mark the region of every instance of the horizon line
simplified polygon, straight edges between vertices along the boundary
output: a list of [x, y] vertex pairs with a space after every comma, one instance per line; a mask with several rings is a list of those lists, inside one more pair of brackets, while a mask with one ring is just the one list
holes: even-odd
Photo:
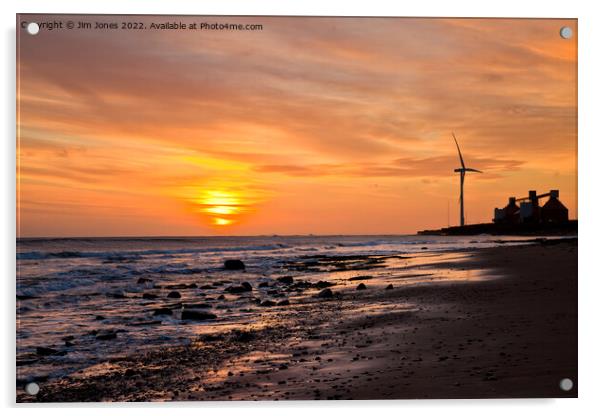
[[351, 237], [355, 236], [359, 237], [380, 236], [386, 237], [393, 236], [411, 236], [418, 235], [416, 231], [412, 233], [376, 234], [315, 234], [311, 233], [303, 234], [260, 234], [238, 235], [126, 235], [104, 236], [31, 236], [21, 237], [17, 236], [15, 240], [38, 239], [84, 239], [93, 238], [104, 239], [118, 238], [122, 239], [135, 238], [162, 239], [207, 238], [239, 238], [244, 237], [248, 238], [257, 237]]

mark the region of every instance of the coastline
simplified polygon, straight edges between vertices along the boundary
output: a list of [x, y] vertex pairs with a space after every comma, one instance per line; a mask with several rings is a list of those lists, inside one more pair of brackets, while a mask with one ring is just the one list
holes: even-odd
[[475, 236], [485, 234], [496, 236], [576, 236], [578, 232], [578, 220], [574, 220], [570, 220], [564, 223], [518, 223], [514, 224], [494, 223], [495, 222], [485, 223], [469, 224], [462, 226], [455, 226], [433, 230], [422, 230], [417, 232], [418, 235], [462, 236]]
[[[367, 290], [334, 291], [333, 299], [313, 298], [283, 307], [289, 319], [283, 323], [266, 321], [243, 330], [237, 329], [217, 335], [202, 335], [191, 346], [158, 348], [148, 352], [115, 359], [60, 379], [49, 381], [35, 398], [19, 393], [16, 401], [61, 401], [220, 400], [384, 399], [522, 397], [577, 397], [577, 243], [576, 239], [553, 243], [490, 248], [469, 251], [464, 260], [447, 264], [450, 269], [475, 271], [476, 280], [443, 280], [395, 286], [391, 291], [369, 286]], [[569, 377], [576, 383], [572, 391], [564, 392], [557, 387], [560, 379]], [[432, 266], [427, 263], [416, 268], [422, 272]]]

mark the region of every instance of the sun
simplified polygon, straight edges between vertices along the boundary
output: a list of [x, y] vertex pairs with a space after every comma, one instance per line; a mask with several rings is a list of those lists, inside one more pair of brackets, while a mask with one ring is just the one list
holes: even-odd
[[246, 210], [246, 205], [243, 197], [241, 193], [233, 190], [217, 189], [210, 189], [201, 191], [201, 195], [197, 202], [201, 207], [201, 211], [209, 217], [211, 224], [221, 227], [234, 224], [242, 213]]

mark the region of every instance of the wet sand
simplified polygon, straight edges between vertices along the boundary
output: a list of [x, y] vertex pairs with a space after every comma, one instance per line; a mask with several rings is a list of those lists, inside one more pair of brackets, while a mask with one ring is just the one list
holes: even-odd
[[[42, 383], [40, 393], [34, 398], [18, 391], [17, 401], [63, 402], [68, 401], [227, 400], [394, 399], [440, 398], [577, 397], [577, 241], [573, 240], [554, 244], [546, 243], [527, 246], [501, 247], [468, 252], [461, 261], [451, 261], [446, 267], [479, 276], [468, 280], [428, 280], [430, 267], [427, 262], [416, 267], [416, 274], [426, 276], [410, 284], [395, 284], [388, 290], [369, 279], [353, 282], [352, 289], [332, 286], [333, 298], [312, 297], [275, 308], [281, 313], [263, 319], [261, 324], [201, 337], [190, 346], [156, 349], [147, 353], [114, 359], [63, 378]], [[569, 393], [559, 389], [559, 381], [570, 377], [576, 385]], [[367, 290], [354, 290], [358, 283], [365, 283]]]

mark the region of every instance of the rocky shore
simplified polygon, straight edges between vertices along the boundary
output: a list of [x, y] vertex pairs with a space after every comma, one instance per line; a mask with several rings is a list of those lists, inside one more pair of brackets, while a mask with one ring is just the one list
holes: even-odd
[[[401, 256], [308, 256], [303, 261], [283, 262], [282, 267], [292, 274], [256, 286], [243, 282], [221, 282], [224, 295], [241, 297], [259, 311], [255, 321], [243, 326], [221, 328], [200, 334], [188, 345], [163, 347], [111, 359], [61, 378], [41, 382], [38, 396], [29, 396], [18, 386], [17, 402], [140, 401], [169, 400], [259, 400], [464, 398], [509, 397], [577, 397], [577, 240], [573, 239], [551, 244], [543, 242], [524, 246], [497, 247], [466, 252], [460, 259], [432, 264], [425, 260], [411, 267], [412, 274], [389, 275], [386, 282], [373, 276], [375, 270], [386, 271], [391, 261], [405, 261]], [[218, 317], [220, 311], [178, 301], [181, 288], [169, 288], [174, 307], [156, 308], [153, 313], [157, 320], [163, 315], [177, 314], [191, 325]], [[311, 281], [295, 278], [294, 273], [309, 270], [362, 271], [343, 282], [324, 273], [321, 281]], [[558, 387], [562, 378], [571, 378], [576, 386], [568, 393]], [[107, 341], [120, 334], [96, 333]], [[235, 270], [242, 270], [245, 264], [229, 264]], [[457, 273], [465, 278], [445, 278], [446, 273], [453, 277]], [[42, 350], [41, 354], [58, 352]]]

